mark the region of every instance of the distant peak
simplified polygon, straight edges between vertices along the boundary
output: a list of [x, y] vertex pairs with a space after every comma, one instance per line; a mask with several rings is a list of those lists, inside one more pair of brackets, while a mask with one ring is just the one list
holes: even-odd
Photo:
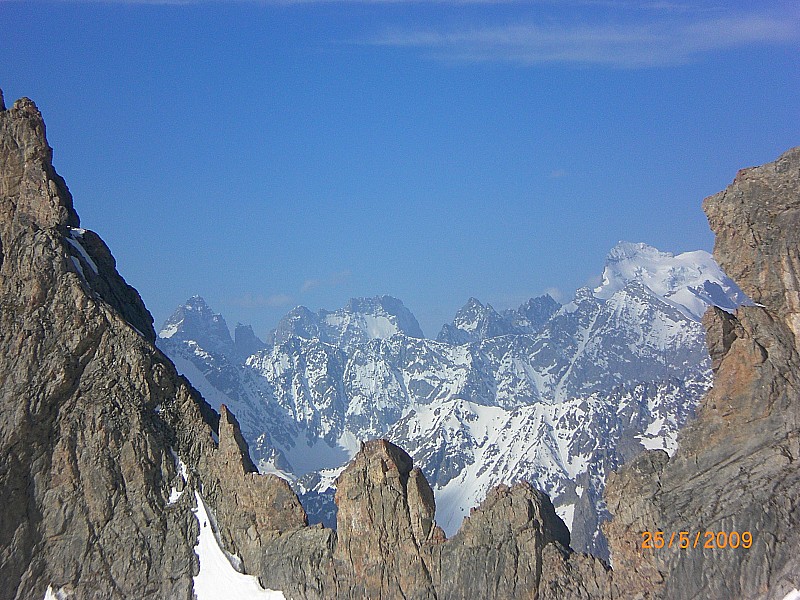
[[186, 311], [192, 311], [207, 315], [215, 314], [214, 312], [204, 298], [198, 295], [194, 295], [185, 302], [182, 308]]
[[484, 308], [484, 306], [478, 299], [474, 297], [470, 297], [467, 301], [464, 306], [465, 308], [470, 307], [480, 308]]
[[370, 312], [380, 308], [390, 312], [405, 309], [403, 302], [397, 298], [387, 295], [381, 295], [372, 297], [358, 297], [350, 298], [344, 310], [355, 313], [360, 312]]
[[654, 247], [642, 242], [635, 242], [619, 241], [611, 250], [607, 256], [607, 262], [620, 262], [638, 257], [659, 258], [670, 258], [674, 256], [670, 253], [661, 251]]
[[622, 290], [635, 291], [640, 285], [662, 301], [678, 309], [686, 316], [694, 320], [699, 320], [709, 304], [714, 304], [727, 309], [746, 301], [746, 297], [722, 271], [708, 252], [701, 250], [686, 252], [677, 255], [659, 250], [644, 243], [619, 242], [609, 253], [603, 273], [601, 285], [594, 289], [593, 295], [600, 300], [607, 300]]

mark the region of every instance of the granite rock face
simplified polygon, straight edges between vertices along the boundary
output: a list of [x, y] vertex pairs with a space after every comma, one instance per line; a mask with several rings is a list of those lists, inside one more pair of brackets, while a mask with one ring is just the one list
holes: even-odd
[[303, 526], [306, 515], [284, 481], [255, 475], [234, 420], [224, 412], [220, 418], [175, 370], [171, 362], [153, 346], [152, 319], [137, 293], [117, 274], [112, 256], [98, 236], [81, 228], [68, 188], [53, 169], [42, 117], [32, 101], [22, 98], [0, 115], [0, 413], [0, 599], [43, 598], [48, 587], [63, 598], [192, 598], [192, 577], [198, 567], [194, 549], [198, 526], [191, 512], [194, 494], [183, 494], [173, 503], [169, 489], [185, 485], [178, 473], [180, 461], [186, 464], [188, 485], [203, 492], [216, 512], [221, 534], [232, 552], [240, 552], [246, 568], [259, 562], [260, 546], [284, 530]]
[[[678, 452], [670, 459], [663, 453], [647, 452], [609, 478], [605, 499], [615, 518], [607, 526], [615, 582], [623, 597], [684, 599], [695, 598], [781, 599], [800, 586], [800, 400], [798, 345], [800, 238], [800, 149], [793, 149], [771, 164], [741, 171], [728, 189], [705, 200], [704, 209], [717, 236], [714, 254], [717, 261], [759, 306], [741, 307], [733, 314], [711, 308], [704, 317], [715, 385], [700, 406], [697, 418], [678, 437]], [[642, 550], [642, 532], [661, 530], [668, 540], [672, 532], [688, 531], [692, 547]], [[726, 543], [720, 532], [751, 533], [752, 547], [703, 549], [707, 531], [714, 533], [714, 545]], [[701, 533], [698, 548], [693, 547], [697, 531]]]
[[267, 587], [282, 589], [288, 598], [409, 599], [478, 599], [528, 597], [557, 598], [610, 598], [610, 574], [601, 561], [569, 550], [569, 531], [557, 515], [548, 497], [524, 483], [494, 488], [480, 506], [472, 511], [455, 537], [448, 541], [433, 519], [435, 508], [431, 487], [403, 450], [384, 440], [368, 441], [337, 481], [337, 532], [316, 526], [284, 534], [266, 550], [261, 580]]

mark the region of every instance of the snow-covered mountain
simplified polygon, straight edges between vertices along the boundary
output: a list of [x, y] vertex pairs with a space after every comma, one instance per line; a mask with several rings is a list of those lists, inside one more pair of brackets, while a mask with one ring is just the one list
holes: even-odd
[[670, 253], [660, 251], [643, 243], [619, 242], [611, 251], [606, 260], [602, 284], [593, 291], [594, 296], [600, 299], [608, 299], [632, 281], [637, 281], [666, 303], [675, 307], [692, 319], [699, 320], [709, 305], [715, 305], [727, 310], [750, 301], [733, 281], [728, 278], [709, 253], [702, 251], [687, 252], [676, 256]]
[[709, 363], [699, 318], [708, 303], [729, 309], [747, 299], [706, 253], [701, 251], [672, 256], [644, 244], [620, 243], [608, 254], [601, 287], [579, 289], [570, 303], [561, 306], [548, 296], [532, 299], [518, 309], [500, 312], [471, 298], [435, 340], [425, 339], [412, 313], [395, 298], [352, 299], [342, 310], [312, 312], [301, 306], [289, 312], [260, 348], [245, 357], [244, 338], [252, 349], [262, 345], [251, 333], [232, 340], [223, 319], [195, 297], [178, 309], [163, 327], [158, 344], [212, 404], [226, 403], [236, 413], [259, 469], [287, 476], [300, 492], [311, 516], [332, 524], [332, 481], [363, 440], [383, 436], [408, 450], [433, 486], [437, 500], [437, 520], [449, 535], [456, 531], [462, 519], [493, 485], [527, 479], [550, 494], [559, 513], [572, 528], [574, 547], [605, 554], [605, 545], [597, 525], [606, 513], [601, 499], [606, 473], [645, 447], [673, 451], [677, 433], [711, 383]]
[[286, 341], [294, 337], [319, 340], [347, 350], [373, 339], [386, 339], [397, 333], [402, 333], [410, 337], [423, 338], [423, 333], [415, 317], [398, 299], [386, 295], [372, 298], [353, 298], [344, 308], [331, 312], [323, 309], [317, 313], [313, 313], [303, 306], [298, 306], [285, 316], [267, 338], [268, 344], [273, 345]]
[[484, 306], [479, 300], [472, 298], [457, 312], [452, 324], [445, 324], [436, 339], [441, 342], [459, 345], [499, 336], [517, 334], [533, 334], [539, 331], [560, 306], [551, 296], [545, 295], [540, 297], [531, 299], [517, 309], [510, 309], [499, 313], [489, 304]]

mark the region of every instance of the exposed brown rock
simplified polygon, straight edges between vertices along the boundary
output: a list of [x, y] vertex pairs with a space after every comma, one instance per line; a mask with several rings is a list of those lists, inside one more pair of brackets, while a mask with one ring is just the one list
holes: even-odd
[[[399, 448], [384, 440], [374, 440], [367, 443], [337, 480], [336, 502], [338, 507], [337, 526], [338, 541], [333, 555], [337, 580], [340, 586], [339, 597], [366, 598], [435, 598], [430, 574], [420, 551], [430, 534], [434, 509], [432, 491], [418, 470], [412, 470], [412, 459]], [[350, 589], [342, 589], [344, 581]]]
[[190, 598], [197, 561], [193, 548], [198, 530], [191, 512], [193, 494], [183, 494], [175, 505], [168, 505], [170, 487], [179, 483], [172, 449], [190, 466], [190, 486], [202, 487], [216, 511], [222, 535], [248, 563], [258, 563], [259, 545], [284, 530], [304, 525], [304, 512], [284, 482], [247, 473], [250, 463], [242, 449], [235, 422], [226, 415], [219, 419], [220, 449], [213, 439], [217, 416], [153, 345], [152, 319], [135, 291], [119, 276], [108, 248], [93, 233], [74, 230], [80, 224], [67, 187], [53, 169], [41, 114], [31, 100], [21, 99], [0, 116], [0, 412], [0, 599], [44, 598], [47, 586], [76, 598]]
[[[770, 165], [741, 171], [729, 189], [705, 200], [704, 206], [716, 235], [715, 258], [746, 292], [762, 306], [741, 307], [734, 316], [713, 308], [704, 317], [716, 383], [699, 408], [697, 419], [679, 436], [679, 449], [671, 459], [649, 451], [608, 479], [606, 498], [614, 518], [606, 530], [611, 544], [615, 581], [622, 597], [687, 598], [783, 598], [792, 588], [800, 589], [800, 441], [800, 363], [797, 350], [799, 220], [800, 210], [800, 150], [795, 148]], [[690, 532], [693, 546], [696, 533], [701, 532], [701, 547], [707, 532], [751, 532], [754, 541], [751, 549], [641, 549], [643, 531], [659, 531]]]
[[338, 532], [315, 528], [287, 533], [266, 550], [262, 578], [267, 587], [282, 589], [288, 598], [419, 599], [428, 598], [451, 599], [536, 598], [609, 598], [610, 582], [608, 570], [599, 560], [569, 551], [569, 533], [547, 497], [524, 483], [510, 487], [501, 485], [491, 491], [481, 506], [473, 510], [457, 535], [448, 541], [433, 521], [434, 505], [431, 488], [405, 452], [385, 440], [368, 441], [337, 481]]

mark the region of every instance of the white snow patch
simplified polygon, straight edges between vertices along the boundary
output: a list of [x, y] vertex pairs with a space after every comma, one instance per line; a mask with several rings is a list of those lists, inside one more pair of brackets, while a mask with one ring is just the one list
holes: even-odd
[[177, 333], [179, 329], [183, 322], [182, 320], [178, 322], [170, 324], [159, 332], [158, 336], [161, 338], [170, 338]]
[[168, 501], [168, 505], [173, 505], [179, 500], [183, 493], [183, 490], [179, 491], [173, 486], [171, 489], [170, 496]]
[[395, 324], [390, 321], [387, 317], [380, 315], [371, 315], [365, 314], [363, 317], [366, 331], [370, 338], [371, 339], [387, 339], [396, 333], [398, 333], [398, 329]]
[[[77, 230], [71, 227], [70, 237], [65, 238], [67, 242], [75, 248], [95, 273], [99, 272], [96, 264], [89, 255], [78, 240], [85, 230]], [[82, 233], [76, 233], [76, 231], [80, 231]]]
[[61, 588], [55, 591], [53, 590], [52, 585], [49, 585], [44, 596], [44, 600], [67, 600], [70, 595]]
[[800, 591], [796, 589], [794, 589], [786, 595], [783, 599], [784, 600], [800, 600]]
[[[179, 457], [172, 447], [169, 449], [175, 463], [176, 469], [184, 484], [188, 481], [188, 469], [186, 465]], [[178, 501], [182, 495], [184, 490], [178, 491], [174, 485], [171, 489], [168, 505], [171, 505]]]
[[79, 259], [75, 257], [71, 256], [70, 257], [70, 258], [73, 263], [73, 264], [80, 275], [82, 279], [88, 283], [85, 276], [82, 266]]
[[556, 507], [555, 511], [559, 517], [563, 520], [567, 527], [571, 533], [574, 515], [575, 507], [575, 503], [571, 504], [567, 504]]
[[661, 437], [647, 437], [640, 435], [635, 436], [640, 442], [645, 449], [650, 450], [660, 450], [669, 451], [665, 439]]
[[255, 577], [237, 572], [215, 538], [206, 507], [199, 492], [195, 491], [197, 505], [193, 512], [198, 520], [200, 531], [195, 549], [200, 562], [199, 573], [193, 578], [195, 595], [198, 600], [286, 600], [283, 592], [263, 589]]
[[649, 436], [655, 436], [660, 434], [664, 426], [665, 418], [662, 416], [655, 419], [647, 428], [644, 435]]

